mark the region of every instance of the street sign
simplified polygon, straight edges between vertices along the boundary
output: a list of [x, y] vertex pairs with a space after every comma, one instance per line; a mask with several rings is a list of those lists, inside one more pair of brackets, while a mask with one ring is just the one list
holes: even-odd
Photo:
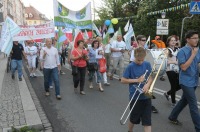
[[156, 34], [159, 35], [168, 35], [169, 19], [157, 19], [157, 29]]
[[167, 31], [169, 24], [169, 19], [157, 19], [157, 29], [166, 29]]
[[157, 30], [156, 34], [159, 35], [168, 35], [169, 31], [170, 30]]
[[191, 2], [190, 5], [190, 14], [200, 14], [200, 2]]

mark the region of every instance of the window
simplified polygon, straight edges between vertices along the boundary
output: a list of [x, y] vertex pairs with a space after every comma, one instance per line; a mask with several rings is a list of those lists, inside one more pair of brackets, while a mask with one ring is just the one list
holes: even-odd
[[28, 18], [28, 14], [25, 14], [25, 18]]
[[37, 21], [34, 21], [34, 24], [37, 24]]
[[32, 18], [34, 16], [30, 13], [29, 12], [29, 17]]

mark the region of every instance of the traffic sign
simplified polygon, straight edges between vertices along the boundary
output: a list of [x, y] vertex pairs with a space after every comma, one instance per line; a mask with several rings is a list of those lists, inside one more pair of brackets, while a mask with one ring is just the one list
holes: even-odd
[[168, 29], [169, 23], [169, 19], [157, 19], [157, 29]]
[[169, 19], [157, 19], [157, 29], [156, 34], [159, 35], [168, 35]]
[[200, 14], [200, 2], [191, 2], [190, 5], [190, 14]]
[[156, 35], [168, 35], [169, 31], [170, 30], [157, 30]]

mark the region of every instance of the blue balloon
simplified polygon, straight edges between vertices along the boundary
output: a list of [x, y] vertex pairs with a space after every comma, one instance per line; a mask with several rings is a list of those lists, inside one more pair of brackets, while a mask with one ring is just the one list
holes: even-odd
[[111, 22], [110, 20], [105, 20], [104, 24], [107, 26], [109, 26]]

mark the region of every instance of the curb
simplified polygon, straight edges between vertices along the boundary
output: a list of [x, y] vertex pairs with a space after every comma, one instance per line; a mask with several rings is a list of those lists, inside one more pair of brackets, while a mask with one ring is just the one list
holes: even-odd
[[28, 88], [34, 103], [37, 111], [39, 115], [41, 122], [41, 124], [40, 124], [42, 128], [43, 129], [39, 129], [42, 130], [46, 132], [53, 132], [53, 129], [51, 124], [44, 111], [36, 94], [30, 82], [29, 77], [28, 77], [26, 72], [24, 68], [23, 67], [23, 72], [24, 78], [26, 82]]

